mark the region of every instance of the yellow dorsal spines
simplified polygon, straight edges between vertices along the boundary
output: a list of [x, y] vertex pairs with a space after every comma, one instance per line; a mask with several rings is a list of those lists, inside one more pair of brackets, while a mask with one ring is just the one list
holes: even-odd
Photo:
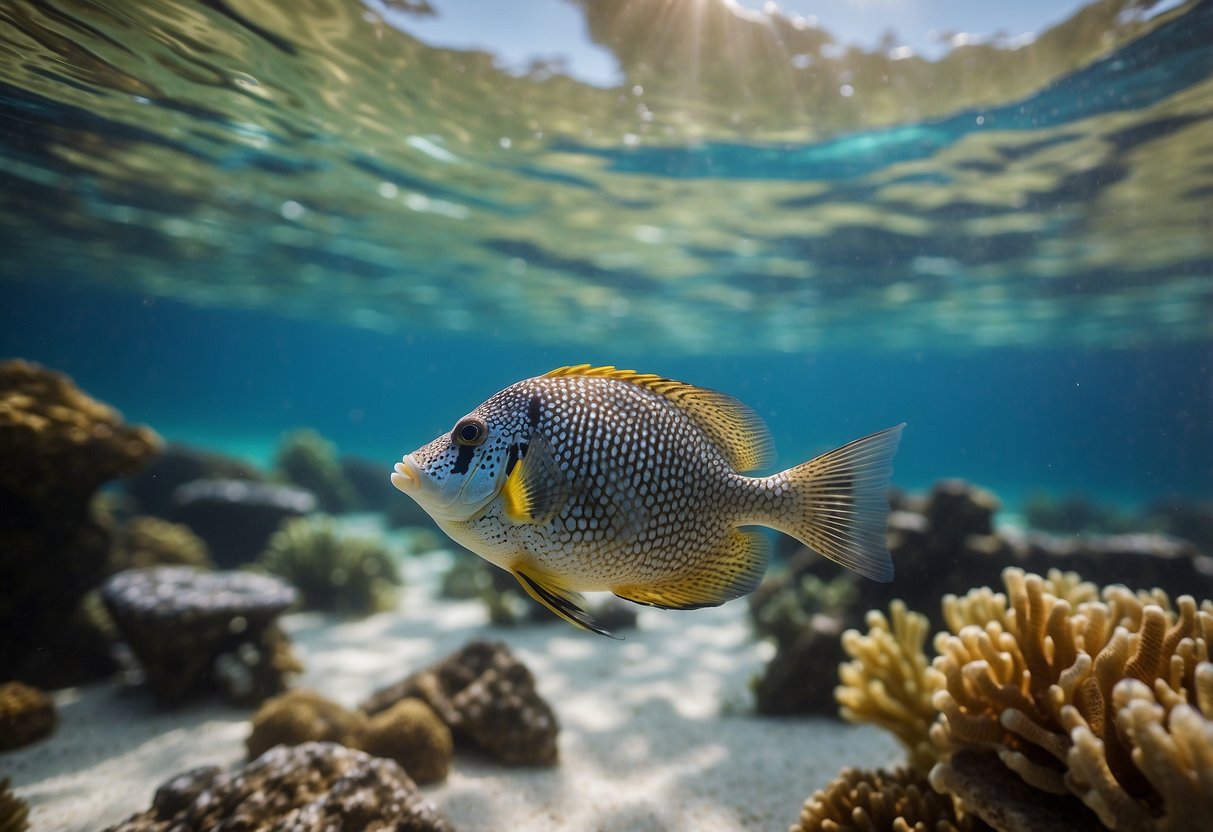
[[750, 471], [767, 465], [773, 459], [773, 444], [768, 431], [760, 419], [748, 406], [725, 394], [653, 374], [642, 373], [609, 365], [596, 367], [589, 364], [561, 366], [545, 374], [541, 378], [560, 378], [575, 377], [612, 379], [635, 385], [657, 394], [685, 412], [713, 443], [736, 471]]

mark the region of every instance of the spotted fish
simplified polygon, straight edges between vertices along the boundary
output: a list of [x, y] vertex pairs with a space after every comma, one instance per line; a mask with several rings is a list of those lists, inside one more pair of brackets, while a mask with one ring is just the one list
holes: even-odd
[[725, 394], [650, 374], [585, 364], [563, 367], [505, 388], [458, 421], [450, 431], [402, 458], [391, 475], [392, 484], [416, 501], [455, 541], [514, 575], [529, 595], [574, 625], [609, 636], [586, 611], [580, 591], [608, 590], [629, 601], [663, 608], [686, 609], [718, 605], [756, 589], [768, 564], [766, 537], [751, 526], [766, 526], [790, 535], [821, 554], [874, 580], [890, 581], [894, 571], [884, 538], [890, 468], [904, 424], [864, 437], [788, 470], [761, 478], [743, 475], [770, 463], [774, 448], [765, 426], [751, 409]]

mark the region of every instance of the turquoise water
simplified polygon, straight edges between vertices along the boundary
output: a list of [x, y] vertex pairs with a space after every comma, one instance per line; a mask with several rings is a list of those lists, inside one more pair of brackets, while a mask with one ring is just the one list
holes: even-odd
[[744, 16], [704, 3], [698, 41], [679, 17], [645, 27], [645, 4], [569, 4], [596, 50], [617, 62], [614, 77], [583, 81], [554, 64], [510, 68], [490, 54], [429, 45], [420, 18], [354, 2], [199, 4], [181, 1], [132, 10], [130, 4], [12, 4], [0, 11], [0, 351], [69, 372], [83, 388], [168, 437], [268, 461], [284, 432], [307, 425], [385, 469], [502, 386], [564, 363], [621, 364], [724, 390], [751, 404], [771, 425], [781, 466], [899, 421], [909, 422], [894, 480], [909, 489], [958, 475], [989, 486], [1012, 505], [1033, 488], [1133, 506], [1164, 495], [1213, 496], [1213, 128], [1213, 3], [1094, 4], [1026, 40], [980, 42], [925, 59], [895, 45], [844, 48], [830, 37], [828, 14], [813, 26], [778, 12]]

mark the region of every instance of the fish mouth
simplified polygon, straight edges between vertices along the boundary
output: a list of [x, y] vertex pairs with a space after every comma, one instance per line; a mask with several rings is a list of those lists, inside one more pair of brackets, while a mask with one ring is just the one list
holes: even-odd
[[[454, 484], [449, 482], [443, 486], [437, 487], [413, 458], [411, 453], [396, 464], [390, 478], [393, 486], [416, 501], [429, 514], [436, 520], [467, 520], [481, 512], [496, 495], [496, 491], [482, 499], [470, 503], [465, 493], [471, 484], [472, 477], [463, 478], [456, 490], [450, 486]], [[469, 468], [474, 471], [479, 465], [486, 452], [482, 451], [475, 458]]]
[[407, 495], [415, 497], [420, 487], [420, 478], [416, 471], [416, 464], [410, 455], [405, 456], [401, 462], [396, 463], [390, 478], [393, 485], [399, 490]]

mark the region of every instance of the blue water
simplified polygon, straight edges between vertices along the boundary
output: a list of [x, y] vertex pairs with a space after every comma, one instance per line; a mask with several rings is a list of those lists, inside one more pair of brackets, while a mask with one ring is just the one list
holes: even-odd
[[440, 433], [489, 395], [516, 380], [568, 363], [609, 363], [672, 376], [731, 393], [754, 407], [773, 430], [780, 468], [901, 420], [909, 423], [895, 466], [895, 483], [910, 490], [924, 488], [942, 477], [964, 477], [991, 488], [1012, 508], [1029, 489], [1085, 493], [1105, 502], [1131, 506], [1168, 494], [1213, 495], [1213, 357], [1206, 345], [1149, 350], [990, 350], [962, 355], [927, 349], [891, 354], [831, 351], [820, 354], [694, 357], [657, 354], [641, 345], [603, 344], [592, 349], [533, 346], [490, 324], [477, 334], [383, 334], [288, 319], [265, 313], [195, 308], [181, 303], [101, 292], [78, 292], [67, 302], [52, 288], [23, 287], [8, 291], [0, 315], [0, 355], [28, 357], [69, 373], [89, 393], [120, 408], [129, 420], [150, 424], [168, 438], [223, 449], [268, 464], [280, 435], [298, 426], [315, 427], [343, 451], [383, 462], [386, 477], [394, 460]]

